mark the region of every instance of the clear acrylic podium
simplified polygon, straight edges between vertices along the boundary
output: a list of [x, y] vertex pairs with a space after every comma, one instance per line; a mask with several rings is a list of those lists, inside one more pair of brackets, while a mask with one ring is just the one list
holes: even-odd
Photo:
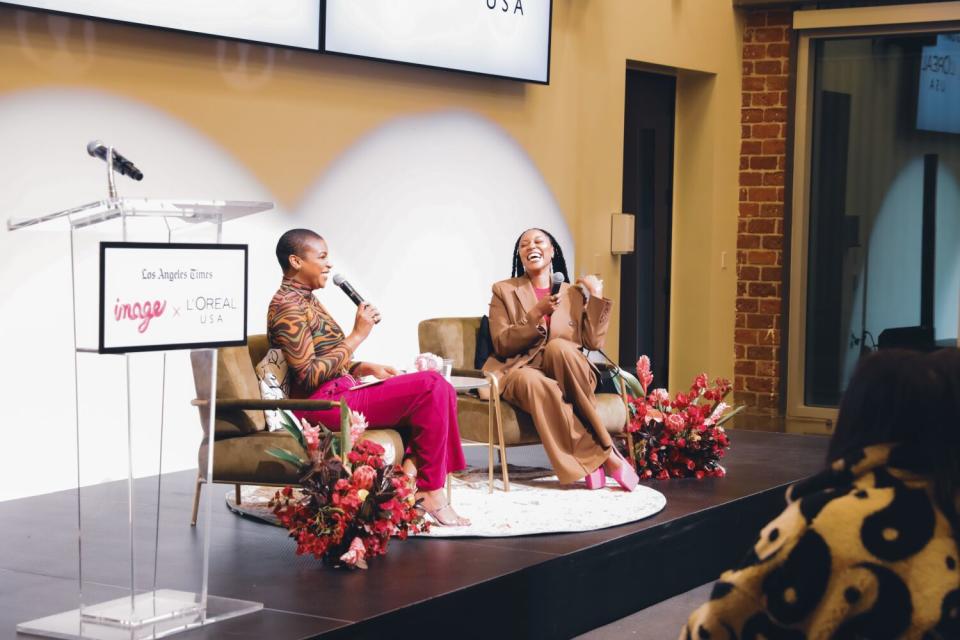
[[[164, 486], [164, 459], [171, 457], [171, 445], [183, 460], [183, 443], [189, 443], [195, 453], [200, 435], [197, 410], [189, 404], [195, 393], [188, 351], [98, 354], [99, 290], [99, 242], [108, 241], [221, 243], [223, 222], [274, 208], [270, 202], [157, 200], [112, 198], [34, 218], [8, 220], [11, 232], [39, 225], [59, 225], [70, 235], [71, 273], [61, 275], [72, 279], [77, 453], [78, 594], [77, 609], [18, 624], [18, 633], [48, 637], [138, 640], [165, 636], [262, 609], [261, 603], [208, 595], [212, 494], [208, 494], [200, 527], [192, 528], [176, 500], [188, 501], [195, 477], [190, 477], [186, 495]], [[201, 387], [216, 390], [216, 350], [207, 348], [212, 379]], [[214, 447], [210, 446], [205, 466], [204, 477], [211, 478]], [[213, 433], [214, 409], [209, 412], [208, 433]], [[210, 398], [203, 398], [215, 409], [215, 390]]]

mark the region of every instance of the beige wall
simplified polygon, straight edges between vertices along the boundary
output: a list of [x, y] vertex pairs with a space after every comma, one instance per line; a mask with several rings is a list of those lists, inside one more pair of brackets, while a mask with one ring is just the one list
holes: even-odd
[[[624, 81], [624, 60], [650, 70], [671, 70], [678, 75], [674, 189], [674, 230], [672, 264], [670, 343], [670, 389], [686, 386], [703, 369], [715, 376], [733, 377], [733, 344], [737, 183], [739, 141], [740, 25], [730, 5], [722, 2], [591, 2], [581, 3], [578, 33], [580, 92], [579, 176], [574, 227], [579, 260], [601, 260], [607, 285], [619, 291], [619, 262], [609, 254], [609, 213], [621, 209]], [[615, 344], [619, 328], [612, 325], [608, 344]], [[721, 269], [721, 252], [726, 252], [726, 268]], [[574, 4], [554, 3], [562, 10]], [[555, 21], [555, 33], [565, 26]]]
[[[627, 61], [673, 69], [679, 76], [678, 89], [671, 336], [671, 386], [685, 385], [699, 369], [732, 378], [732, 352], [740, 68], [739, 25], [730, 3], [669, 0], [554, 0], [551, 85], [542, 86], [221, 41], [154, 30], [92, 22], [0, 8], [0, 95], [42, 87], [68, 87], [98, 90], [140, 101], [183, 121], [212, 138], [252, 172], [289, 210], [298, 206], [307, 189], [334, 159], [369, 130], [397, 116], [459, 108], [484, 115], [511, 134], [538, 167], [567, 217], [576, 241], [579, 271], [599, 269], [613, 298], [619, 289], [619, 263], [609, 253], [609, 214], [620, 210], [624, 79]], [[618, 329], [614, 320], [608, 345], [616, 353]], [[496, 188], [496, 167], [476, 167], [490, 173], [490, 188]], [[728, 268], [719, 267], [725, 250]]]

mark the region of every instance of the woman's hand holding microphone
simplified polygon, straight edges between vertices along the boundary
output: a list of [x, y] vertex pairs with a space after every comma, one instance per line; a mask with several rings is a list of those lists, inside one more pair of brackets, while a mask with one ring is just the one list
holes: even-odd
[[534, 324], [539, 323], [542, 318], [547, 315], [551, 315], [559, 306], [559, 294], [545, 296], [540, 300], [537, 303], [527, 314], [528, 321]]
[[[368, 337], [372, 330], [374, 325], [380, 321], [380, 312], [376, 307], [365, 301], [358, 304], [353, 331], [347, 339], [353, 350], [364, 340]], [[379, 379], [383, 379], [399, 375], [399, 371], [393, 367], [370, 362], [360, 362], [353, 373], [357, 376], [373, 376]]]
[[354, 352], [359, 346], [370, 334], [374, 325], [380, 321], [380, 312], [376, 307], [365, 301], [358, 304], [352, 333], [344, 340]]
[[[543, 297], [527, 314], [528, 321], [535, 324], [540, 322], [543, 317], [554, 313], [559, 306], [560, 302], [560, 298], [559, 294], [554, 294]], [[603, 281], [594, 275], [586, 275], [577, 279], [575, 284], [582, 289], [592, 297], [603, 298]]]

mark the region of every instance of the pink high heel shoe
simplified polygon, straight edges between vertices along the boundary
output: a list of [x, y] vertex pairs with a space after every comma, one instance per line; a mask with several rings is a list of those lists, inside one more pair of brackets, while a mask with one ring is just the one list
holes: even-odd
[[[629, 492], [635, 489], [639, 481], [639, 477], [631, 465], [614, 446], [613, 450], [620, 463], [616, 471], [610, 474], [624, 490]], [[604, 469], [601, 465], [600, 470]]]
[[600, 489], [606, 487], [606, 475], [602, 465], [593, 472], [585, 476], [584, 480], [587, 489], [594, 490]]

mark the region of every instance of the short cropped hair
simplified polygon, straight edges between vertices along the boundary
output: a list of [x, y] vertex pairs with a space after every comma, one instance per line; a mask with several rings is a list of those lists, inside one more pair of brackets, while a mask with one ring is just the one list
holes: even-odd
[[276, 248], [276, 255], [279, 263], [285, 274], [290, 267], [289, 256], [294, 255], [301, 256], [307, 242], [316, 239], [323, 240], [322, 236], [311, 230], [299, 228], [286, 231], [279, 239]]

